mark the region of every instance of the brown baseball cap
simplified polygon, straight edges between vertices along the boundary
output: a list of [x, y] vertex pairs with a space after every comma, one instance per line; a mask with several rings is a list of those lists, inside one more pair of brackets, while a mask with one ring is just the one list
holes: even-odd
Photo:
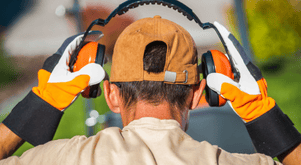
[[[163, 81], [170, 84], [183, 84], [187, 85], [199, 83], [199, 75], [197, 65], [197, 57], [195, 44], [191, 36], [184, 28], [173, 22], [162, 18], [158, 15], [153, 18], [146, 18], [138, 20], [127, 27], [120, 35], [116, 42], [112, 58], [111, 76], [110, 79], [111, 82], [117, 82], [148, 81]], [[163, 41], [167, 46], [166, 62], [165, 63], [164, 71], [159, 73], [149, 73], [143, 69], [143, 61], [145, 49], [147, 45], [155, 41]]]

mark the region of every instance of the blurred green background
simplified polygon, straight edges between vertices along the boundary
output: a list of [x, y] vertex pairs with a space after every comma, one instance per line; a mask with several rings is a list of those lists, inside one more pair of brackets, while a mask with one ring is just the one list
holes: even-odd
[[301, 106], [301, 94], [299, 93], [301, 88], [300, 84], [301, 80], [301, 65], [300, 61], [301, 51], [301, 5], [300, 1], [276, 0], [254, 0], [252, 1], [245, 1], [246, 8], [245, 9], [248, 22], [249, 33], [249, 37], [253, 51], [254, 59], [261, 70], [268, 83], [268, 95], [276, 100], [276, 102], [279, 106], [291, 119], [295, 124], [296, 128], [301, 132], [301, 112], [299, 109]]
[[16, 68], [16, 67], [13, 66], [11, 61], [10, 58], [7, 57], [7, 53], [6, 55], [4, 48], [3, 50], [3, 38], [0, 38], [0, 76], [1, 74], [0, 82], [0, 86], [4, 86], [8, 84], [17, 80], [18, 72]]
[[[301, 51], [301, 16], [300, 3], [293, 3], [296, 1], [278, 0], [255, 0], [251, 1], [245, 1], [245, 9], [249, 31], [249, 37], [254, 56], [254, 60], [261, 70], [268, 83], [268, 93], [270, 97], [274, 98], [279, 106], [291, 119], [295, 124], [296, 128], [301, 132], [301, 110], [298, 109], [301, 107], [300, 81], [301, 83], [301, 65], [300, 61]], [[54, 139], [69, 138], [78, 135], [85, 135], [87, 131], [85, 124], [85, 111], [84, 113], [85, 100], [80, 96], [71, 107], [69, 107], [62, 119]], [[18, 74], [17, 70], [11, 67], [10, 62], [6, 56], [4, 51], [1, 45], [0, 58], [0, 69], [1, 75], [0, 84], [1, 86], [15, 81]], [[94, 107], [101, 115], [109, 111], [103, 96], [93, 100]], [[233, 9], [229, 9], [228, 14], [230, 29], [239, 40], [238, 28], [236, 28], [237, 23]], [[20, 156], [23, 152], [32, 147], [32, 145], [25, 143], [14, 155]], [[105, 70], [110, 74], [110, 64], [105, 64]], [[104, 127], [99, 125], [94, 128], [97, 131]], [[0, 122], [4, 119], [6, 115], [0, 115]]]

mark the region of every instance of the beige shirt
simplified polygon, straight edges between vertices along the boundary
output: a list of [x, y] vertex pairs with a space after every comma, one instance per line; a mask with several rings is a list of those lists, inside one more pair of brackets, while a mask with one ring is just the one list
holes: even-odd
[[157, 164], [168, 165], [195, 165], [199, 164], [208, 165], [228, 165], [236, 164], [243, 165], [248, 164], [257, 165], [262, 164], [267, 165], [282, 164], [278, 162], [274, 162], [272, 158], [261, 154], [237, 154], [229, 153], [216, 146], [214, 146], [205, 141], [201, 142], [195, 141], [191, 137], [181, 130], [178, 122], [174, 120], [161, 120], [154, 118], [144, 118], [133, 121], [121, 131], [119, 128], [115, 127], [108, 128], [100, 132], [96, 135], [88, 138], [84, 136], [76, 136], [70, 139], [55, 140], [28, 150], [20, 157], [14, 156], [0, 161], [0, 165], [20, 164], [21, 165], [94, 165], [153, 165]]

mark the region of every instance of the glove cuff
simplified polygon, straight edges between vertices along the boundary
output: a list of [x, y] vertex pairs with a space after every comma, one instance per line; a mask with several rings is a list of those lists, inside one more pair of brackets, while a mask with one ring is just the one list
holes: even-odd
[[278, 156], [293, 147], [297, 144], [301, 142], [301, 135], [298, 131], [293, 125], [294, 125], [287, 115], [284, 114], [281, 110], [276, 104], [273, 108], [261, 116], [252, 121], [245, 124], [249, 134], [257, 151], [257, 152], [265, 154], [274, 157]]
[[39, 97], [31, 91], [26, 97], [15, 106], [11, 112], [3, 122], [10, 130], [23, 139], [28, 142], [35, 146], [46, 143], [46, 142], [51, 141], [55, 133], [63, 113], [52, 106]]

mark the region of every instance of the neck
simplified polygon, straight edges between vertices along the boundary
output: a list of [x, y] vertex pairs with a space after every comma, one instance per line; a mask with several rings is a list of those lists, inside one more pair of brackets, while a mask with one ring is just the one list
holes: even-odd
[[171, 109], [168, 103], [166, 102], [164, 102], [158, 105], [149, 104], [149, 103], [142, 102], [138, 104], [137, 105], [135, 108], [135, 118], [133, 119], [139, 119], [143, 117], [152, 117], [160, 119], [176, 119], [176, 117], [174, 113], [177, 111], [172, 109]]
[[155, 105], [148, 103], [144, 101], [139, 101], [136, 106], [135, 106], [129, 110], [124, 114], [125, 116], [122, 115], [124, 126], [130, 123], [131, 121], [139, 119], [145, 117], [152, 117], [160, 119], [173, 119], [179, 122], [182, 128], [184, 129], [186, 124], [186, 120], [188, 112], [188, 108], [184, 113], [177, 109], [174, 109], [165, 101], [159, 104], [160, 105]]

